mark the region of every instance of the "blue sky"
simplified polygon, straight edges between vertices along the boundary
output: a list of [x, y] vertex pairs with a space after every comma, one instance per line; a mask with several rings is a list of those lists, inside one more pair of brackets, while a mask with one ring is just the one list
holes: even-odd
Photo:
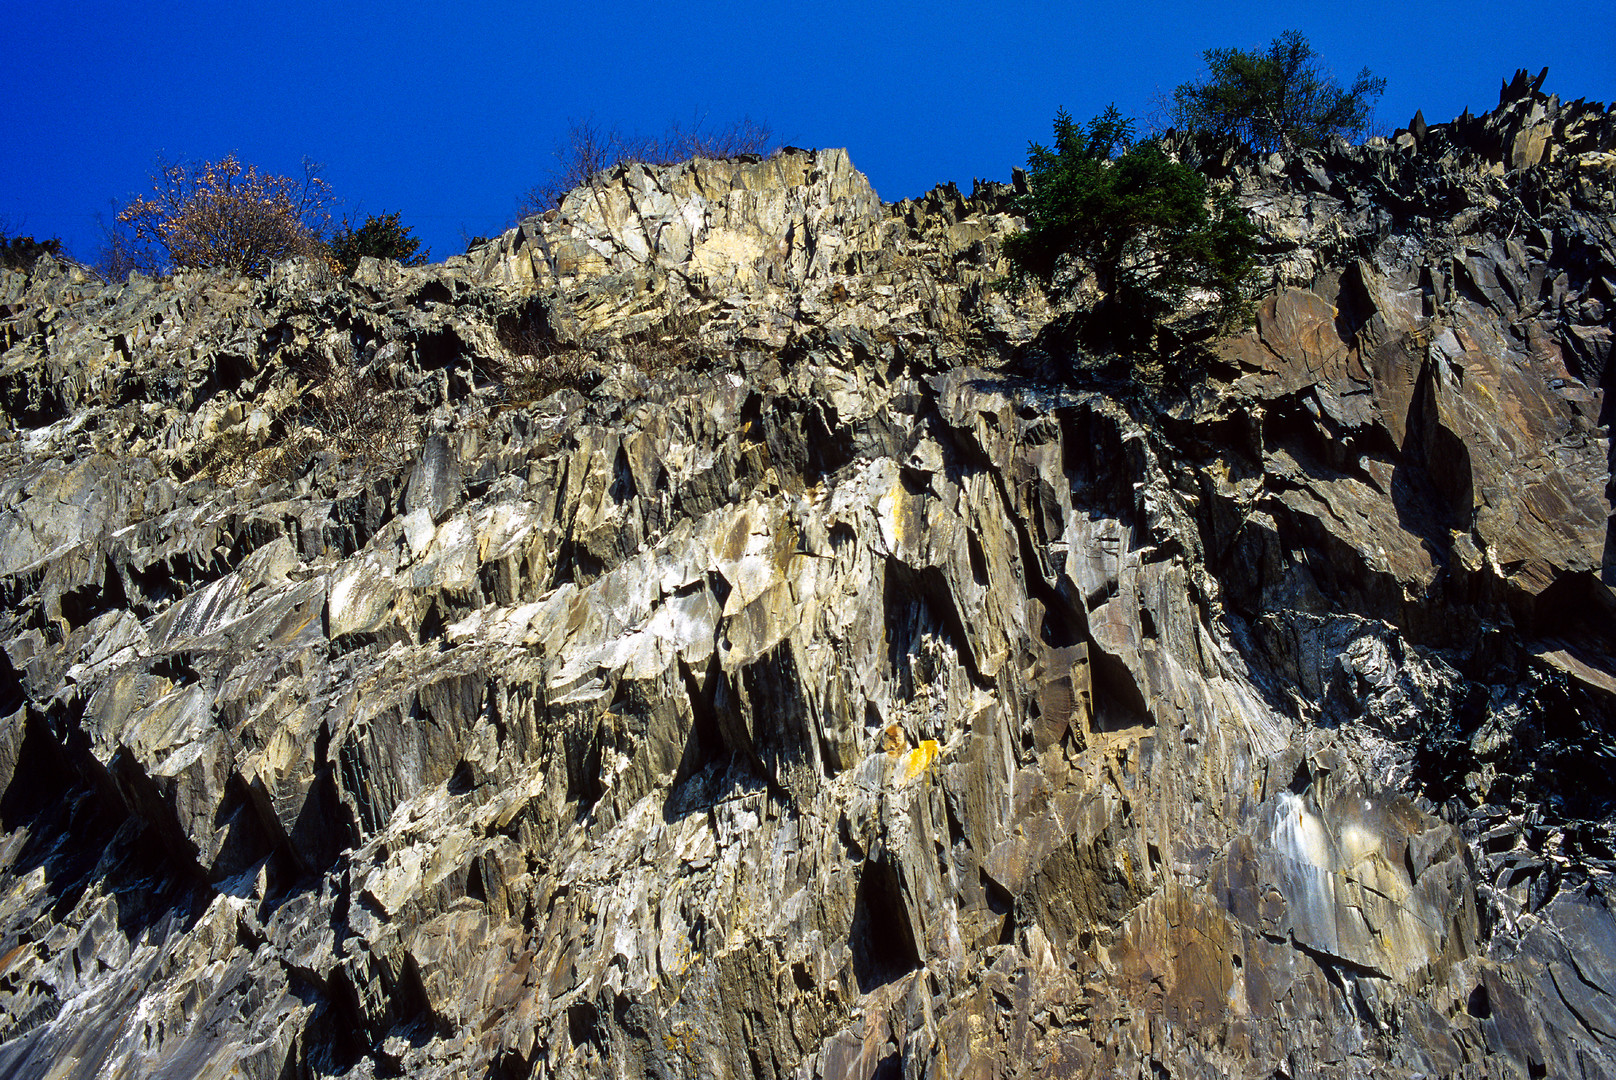
[[214, 159], [231, 151], [269, 171], [295, 173], [303, 156], [316, 159], [349, 212], [398, 211], [440, 258], [462, 250], [462, 237], [504, 228], [521, 194], [542, 178], [571, 117], [657, 134], [673, 119], [721, 122], [745, 114], [768, 123], [782, 142], [809, 147], [844, 146], [886, 200], [916, 195], [941, 182], [1007, 177], [1031, 139], [1046, 139], [1057, 106], [1085, 119], [1114, 101], [1127, 113], [1144, 114], [1154, 95], [1194, 76], [1208, 46], [1260, 47], [1286, 28], [1303, 32], [1343, 83], [1365, 65], [1389, 81], [1378, 117], [1395, 129], [1420, 108], [1431, 123], [1495, 106], [1500, 81], [1520, 67], [1551, 69], [1545, 89], [1567, 98], [1616, 99], [1616, 3], [1469, 0], [1463, 3], [1063, 3], [717, 2], [522, 3], [509, 0], [367, 3], [344, 0], [97, 2], [10, 0], [5, 24], [7, 135], [0, 150], [0, 218], [14, 232], [61, 236], [79, 257], [92, 258], [99, 241], [93, 215], [144, 187], [155, 156]]

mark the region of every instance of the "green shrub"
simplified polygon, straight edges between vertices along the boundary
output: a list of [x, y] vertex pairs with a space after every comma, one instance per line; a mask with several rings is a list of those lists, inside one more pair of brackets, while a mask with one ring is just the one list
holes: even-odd
[[1193, 290], [1202, 292], [1214, 327], [1225, 328], [1244, 311], [1246, 286], [1254, 264], [1255, 231], [1227, 193], [1210, 194], [1205, 177], [1171, 159], [1157, 140], [1134, 141], [1134, 124], [1112, 106], [1100, 117], [1080, 126], [1063, 110], [1056, 115], [1053, 147], [1029, 144], [1028, 191], [1017, 208], [1027, 221], [1026, 231], [1008, 238], [1004, 247], [1017, 279], [1035, 279], [1059, 296], [1069, 296], [1091, 272], [1098, 300], [1080, 315], [1080, 337], [1089, 346], [1135, 352], [1154, 344], [1161, 324], [1183, 306]]
[[400, 223], [398, 212], [368, 215], [363, 225], [355, 229], [348, 220], [333, 235], [329, 243], [332, 256], [341, 266], [344, 272], [350, 275], [357, 269], [360, 259], [367, 256], [395, 260], [406, 266], [417, 266], [425, 264], [430, 252], [421, 248], [421, 241], [411, 234], [411, 230]]
[[1187, 131], [1234, 135], [1261, 152], [1318, 147], [1336, 134], [1350, 139], [1362, 135], [1370, 123], [1373, 103], [1383, 93], [1386, 81], [1363, 68], [1349, 88], [1342, 89], [1320, 65], [1318, 55], [1298, 31], [1287, 31], [1271, 42], [1266, 52], [1248, 52], [1238, 49], [1208, 49], [1203, 54], [1208, 76], [1176, 88], [1172, 108], [1173, 123]]

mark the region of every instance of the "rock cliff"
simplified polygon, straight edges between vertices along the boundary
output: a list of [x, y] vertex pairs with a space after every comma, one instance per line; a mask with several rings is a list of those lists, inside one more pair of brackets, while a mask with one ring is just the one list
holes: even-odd
[[468, 255], [420, 269], [368, 261], [351, 280], [293, 261], [262, 281], [199, 273], [107, 286], [52, 260], [0, 278], [0, 828], [0, 1074], [18, 1077], [418, 1077], [1605, 1076], [1616, 1073], [1616, 777], [1609, 410], [1616, 275], [1616, 111], [1546, 97], [1522, 75], [1491, 114], [1286, 159], [1180, 143], [1262, 227], [1268, 288], [1251, 330], [1218, 342], [1204, 381], [1160, 395], [1063, 347], [1062, 311], [998, 287], [1014, 189], [997, 183], [884, 205], [840, 150], [618, 171]]

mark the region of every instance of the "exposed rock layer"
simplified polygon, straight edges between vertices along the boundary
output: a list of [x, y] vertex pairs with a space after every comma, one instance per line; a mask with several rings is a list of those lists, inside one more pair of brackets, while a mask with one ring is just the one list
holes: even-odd
[[[17, 1076], [718, 1076], [1607, 1075], [1616, 1070], [1616, 924], [1609, 915], [1613, 696], [1608, 415], [1616, 253], [1612, 113], [1546, 99], [1522, 78], [1492, 116], [1402, 132], [1391, 143], [1255, 162], [1206, 145], [1179, 148], [1228, 182], [1263, 227], [1273, 287], [1249, 332], [1223, 342], [1204, 384], [1157, 401], [1093, 373], [1067, 382], [1059, 311], [998, 289], [1012, 189], [996, 184], [884, 206], [840, 151], [619, 172], [468, 256], [419, 270], [368, 262], [352, 281], [292, 262], [263, 282], [198, 274], [105, 287], [50, 261], [0, 280], [7, 443], [0, 447], [0, 869], [0, 1072]], [[591, 387], [522, 405], [489, 377], [534, 335], [562, 348], [603, 342]]]

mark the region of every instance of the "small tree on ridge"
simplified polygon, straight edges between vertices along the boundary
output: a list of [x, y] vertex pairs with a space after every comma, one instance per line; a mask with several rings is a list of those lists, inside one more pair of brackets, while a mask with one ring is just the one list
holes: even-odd
[[1031, 143], [1028, 156], [1029, 193], [1020, 199], [1018, 209], [1028, 221], [1026, 231], [1007, 238], [1004, 248], [1017, 277], [1036, 279], [1059, 294], [1070, 292], [1077, 268], [1091, 270], [1102, 298], [1083, 318], [1083, 338], [1092, 346], [1135, 351], [1150, 347], [1163, 321], [1174, 315], [1193, 289], [1213, 297], [1212, 312], [1219, 326], [1230, 324], [1243, 310], [1245, 287], [1254, 262], [1255, 234], [1250, 222], [1226, 194], [1211, 194], [1204, 176], [1170, 158], [1157, 140], [1134, 141], [1134, 124], [1112, 106], [1100, 117], [1080, 126], [1063, 109], [1056, 114], [1053, 147]]
[[1335, 135], [1356, 139], [1368, 128], [1374, 103], [1384, 91], [1385, 81], [1363, 68], [1348, 89], [1342, 89], [1319, 63], [1319, 57], [1303, 35], [1292, 29], [1275, 38], [1264, 53], [1231, 48], [1205, 50], [1203, 54], [1208, 76], [1179, 86], [1174, 92], [1171, 112], [1175, 124], [1184, 130], [1236, 135], [1258, 151], [1292, 150], [1319, 146]]
[[430, 252], [421, 248], [421, 242], [408, 227], [401, 224], [398, 211], [379, 215], [367, 215], [365, 223], [357, 228], [348, 220], [333, 235], [329, 245], [332, 257], [341, 265], [345, 273], [352, 274], [364, 256], [396, 260], [404, 266], [418, 266], [424, 264]]
[[305, 159], [303, 179], [265, 174], [229, 155], [217, 162], [177, 163], [159, 160], [151, 194], [134, 199], [117, 215], [117, 221], [130, 227], [137, 240], [154, 246], [171, 266], [227, 269], [248, 274], [264, 274], [273, 262], [296, 255], [326, 255], [322, 237], [329, 224], [332, 195], [328, 184], [319, 176], [319, 166]]

